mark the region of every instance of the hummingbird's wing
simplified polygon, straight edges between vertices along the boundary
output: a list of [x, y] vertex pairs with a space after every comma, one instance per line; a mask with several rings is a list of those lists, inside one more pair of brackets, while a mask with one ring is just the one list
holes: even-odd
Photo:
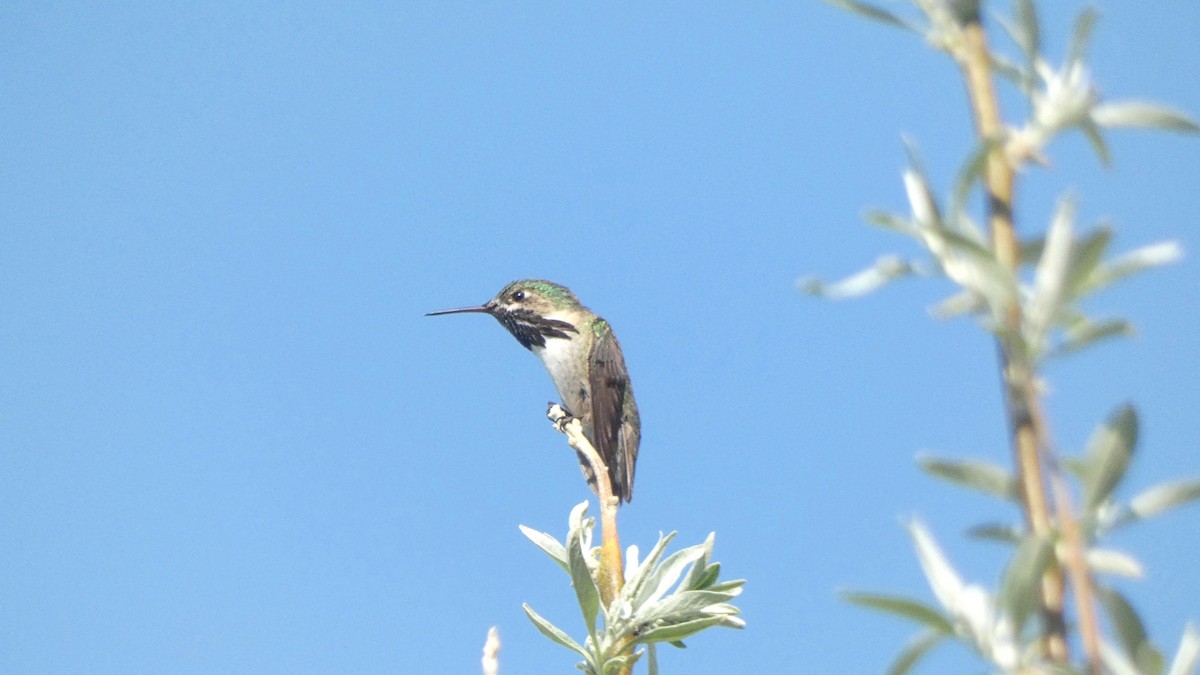
[[591, 392], [591, 399], [594, 443], [597, 451], [608, 467], [614, 495], [624, 501], [631, 501], [636, 458], [640, 436], [640, 425], [622, 353], [611, 328], [605, 323], [598, 331], [589, 359], [590, 363], [589, 385]]

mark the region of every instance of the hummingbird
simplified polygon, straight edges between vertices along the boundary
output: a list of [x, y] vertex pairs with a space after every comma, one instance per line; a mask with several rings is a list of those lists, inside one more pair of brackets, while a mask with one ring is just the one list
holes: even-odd
[[[509, 284], [483, 305], [429, 312], [427, 316], [461, 313], [484, 313], [495, 317], [522, 346], [534, 353], [543, 363], [570, 414], [580, 419], [584, 433], [608, 468], [613, 493], [620, 501], [631, 502], [635, 467], [640, 439], [640, 421], [622, 351], [609, 323], [584, 306], [568, 288], [546, 280], [519, 280]], [[579, 454], [583, 474], [593, 493], [597, 491], [596, 480], [590, 465], [583, 455]]]

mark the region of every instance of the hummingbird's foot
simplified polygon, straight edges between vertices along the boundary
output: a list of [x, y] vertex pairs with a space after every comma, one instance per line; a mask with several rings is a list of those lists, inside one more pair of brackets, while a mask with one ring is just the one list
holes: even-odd
[[559, 433], [566, 433], [565, 426], [575, 418], [565, 406], [551, 401], [548, 404], [547, 416], [552, 422]]

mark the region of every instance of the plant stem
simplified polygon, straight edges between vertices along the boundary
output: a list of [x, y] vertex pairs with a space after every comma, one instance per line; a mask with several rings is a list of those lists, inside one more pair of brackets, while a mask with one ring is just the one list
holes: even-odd
[[[596, 490], [601, 512], [601, 534], [602, 540], [596, 579], [602, 605], [606, 610], [621, 591], [624, 581], [624, 575], [617, 523], [620, 499], [613, 494], [608, 467], [582, 431], [582, 425], [577, 418], [568, 417], [561, 406], [552, 405], [547, 414], [559, 430], [567, 436], [569, 444], [588, 462], [596, 481]], [[626, 652], [630, 647], [628, 643], [617, 645], [618, 654]], [[618, 671], [620, 675], [630, 675], [633, 666], [628, 666]]]
[[[1046, 436], [1034, 374], [1024, 350], [1020, 348], [1021, 308], [1015, 298], [1005, 310], [998, 343], [1015, 463], [1021, 486], [1027, 527], [1036, 535], [1051, 538], [1054, 534], [1047, 501], [1041, 458]], [[976, 129], [983, 142], [992, 142], [1002, 138], [1004, 130], [992, 80], [986, 34], [976, 14], [962, 26], [962, 41], [953, 52], [963, 74], [975, 120]], [[1014, 170], [1005, 155], [1003, 143], [993, 143], [986, 165], [985, 180], [989, 228], [993, 247], [999, 260], [1015, 273], [1019, 265], [1019, 245], [1013, 221]], [[1044, 653], [1051, 660], [1065, 664], [1070, 663], [1063, 608], [1064, 582], [1061, 568], [1054, 564], [1046, 571], [1042, 585], [1042, 611], [1044, 623]]]

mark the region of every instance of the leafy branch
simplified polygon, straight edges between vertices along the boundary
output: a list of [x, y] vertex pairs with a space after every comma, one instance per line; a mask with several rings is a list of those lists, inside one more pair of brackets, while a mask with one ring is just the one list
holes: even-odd
[[[831, 4], [915, 34], [953, 59], [961, 71], [979, 142], [966, 158], [944, 208], [939, 205], [914, 148], [909, 144], [910, 167], [903, 174], [910, 214], [870, 213], [868, 222], [916, 239], [931, 259], [910, 261], [892, 255], [837, 283], [801, 280], [801, 290], [834, 299], [862, 295], [905, 276], [943, 276], [960, 289], [932, 309], [936, 317], [971, 315], [996, 341], [1012, 446], [1013, 473], [988, 463], [922, 459], [922, 465], [930, 474], [1020, 505], [1024, 519], [1020, 525], [986, 524], [972, 530], [973, 536], [1009, 542], [1015, 547], [997, 592], [961, 580], [926, 528], [916, 520], [909, 526], [920, 561], [942, 610], [903, 597], [853, 593], [847, 600], [916, 620], [925, 627], [894, 663], [892, 672], [905, 672], [946, 637], [963, 641], [1006, 673], [1032, 668], [1072, 668], [1070, 629], [1078, 628], [1084, 671], [1162, 673], [1162, 656], [1149, 642], [1133, 607], [1099, 576], [1141, 571], [1135, 559], [1098, 546], [1107, 531], [1200, 498], [1200, 479], [1157, 485], [1123, 506], [1113, 498], [1137, 446], [1137, 413], [1132, 406], [1121, 406], [1097, 431], [1082, 458], [1065, 458], [1056, 450], [1042, 406], [1042, 369], [1048, 359], [1073, 354], [1103, 340], [1132, 332], [1125, 318], [1091, 318], [1082, 309], [1081, 300], [1133, 274], [1178, 260], [1182, 250], [1174, 241], [1151, 245], [1117, 257], [1107, 256], [1113, 228], [1105, 224], [1079, 236], [1076, 232], [1076, 199], [1063, 195], [1043, 235], [1020, 239], [1013, 218], [1014, 184], [1026, 164], [1048, 165], [1047, 148], [1058, 135], [1077, 130], [1085, 135], [1103, 165], [1111, 162], [1104, 131], [1121, 126], [1193, 133], [1200, 129], [1188, 116], [1165, 106], [1139, 101], [1103, 102], [1092, 82], [1084, 58], [1097, 15], [1089, 9], [1078, 17], [1065, 61], [1056, 68], [1043, 55], [1035, 1], [1015, 0], [1013, 18], [996, 20], [1019, 54], [1016, 58], [992, 49], [978, 0], [912, 0], [920, 16], [912, 19], [857, 0], [826, 0]], [[1011, 83], [1029, 102], [1029, 117], [1017, 125], [1004, 124], [996, 94], [996, 81]], [[1200, 649], [1200, 632], [1187, 628], [1171, 673], [1192, 672]], [[1102, 606], [1117, 631], [1119, 647], [1102, 636], [1097, 614]], [[977, 186], [985, 196], [982, 220], [973, 218], [966, 203]], [[1035, 617], [1036, 631], [1025, 630]]]

